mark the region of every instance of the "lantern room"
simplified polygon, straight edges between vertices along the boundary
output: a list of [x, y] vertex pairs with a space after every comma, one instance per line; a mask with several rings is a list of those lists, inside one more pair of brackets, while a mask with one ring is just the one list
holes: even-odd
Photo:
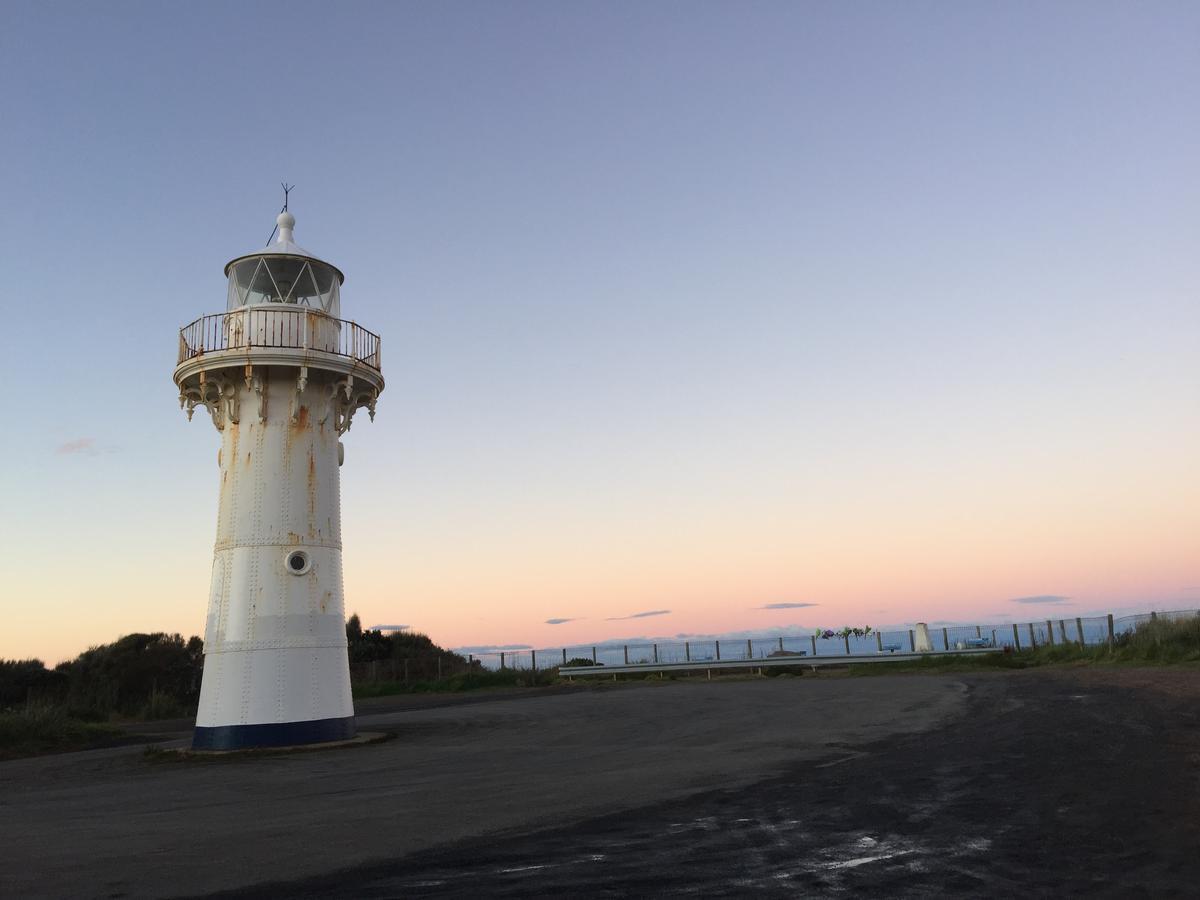
[[224, 268], [228, 279], [227, 309], [231, 311], [247, 306], [274, 304], [288, 304], [316, 309], [340, 319], [340, 287], [345, 278], [337, 268], [318, 259], [295, 243], [293, 235], [295, 218], [285, 210], [277, 218], [279, 239], [260, 251], [234, 259]]

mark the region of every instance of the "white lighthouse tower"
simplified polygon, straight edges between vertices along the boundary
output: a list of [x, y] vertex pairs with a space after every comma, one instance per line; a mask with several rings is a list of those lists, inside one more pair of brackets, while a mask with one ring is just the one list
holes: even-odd
[[202, 317], [181, 329], [175, 382], [190, 420], [196, 407], [205, 406], [222, 438], [218, 458], [220, 498], [205, 642], [205, 662], [193, 748], [221, 750], [302, 744], [347, 739], [356, 735], [347, 658], [342, 576], [339, 469], [345, 455], [339, 437], [350, 429], [355, 411], [365, 406], [373, 420], [377, 397], [383, 389], [379, 336], [340, 316], [341, 271], [294, 244], [294, 217], [286, 210], [278, 216], [278, 240], [264, 249], [235, 258], [224, 267], [228, 280], [227, 311]]

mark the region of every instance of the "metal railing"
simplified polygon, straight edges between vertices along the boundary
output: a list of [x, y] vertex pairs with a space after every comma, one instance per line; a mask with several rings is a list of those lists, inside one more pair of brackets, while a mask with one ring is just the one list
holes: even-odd
[[250, 306], [228, 312], [203, 316], [180, 329], [178, 364], [208, 353], [248, 348], [274, 348], [318, 351], [353, 359], [377, 370], [381, 368], [381, 340], [379, 336], [351, 321], [334, 318], [314, 309], [273, 304], [266, 306]]
[[[812, 633], [762, 637], [653, 642], [647, 641], [607, 641], [589, 645], [471, 653], [471, 661], [478, 661], [486, 668], [543, 669], [561, 667], [574, 660], [577, 666], [586, 660], [616, 672], [665, 668], [705, 668], [706, 662], [725, 669], [739, 663], [742, 667], [777, 664], [800, 657], [804, 660], [860, 661], [863, 657], [900, 658], [916, 653], [915, 629], [873, 631], [870, 635], [822, 637]], [[934, 654], [960, 653], [983, 649], [1027, 650], [1047, 645], [1068, 644], [1095, 646], [1112, 642], [1122, 634], [1132, 633], [1139, 624], [1158, 617], [1175, 620], [1200, 616], [1200, 610], [1178, 610], [1121, 616], [1063, 617], [1030, 622], [974, 625], [930, 625], [928, 629]]]

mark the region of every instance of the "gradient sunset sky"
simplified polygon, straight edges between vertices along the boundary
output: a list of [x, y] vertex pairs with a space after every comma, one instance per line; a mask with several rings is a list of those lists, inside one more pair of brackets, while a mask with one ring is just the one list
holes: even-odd
[[130, 631], [203, 632], [216, 512], [218, 435], [203, 413], [187, 423], [171, 380], [180, 325], [225, 306], [224, 262], [265, 243], [289, 180], [298, 243], [346, 271], [342, 313], [382, 334], [386, 386], [374, 425], [356, 418], [342, 469], [346, 606], [371, 624], [410, 624], [447, 646], [587, 643], [612, 638], [938, 620], [1009, 621], [1116, 609], [1200, 607], [1200, 5], [1190, 2], [924, 3], [8, 3], [0, 13], [0, 201], [4, 312], [0, 404], [4, 430], [0, 656], [59, 660]]

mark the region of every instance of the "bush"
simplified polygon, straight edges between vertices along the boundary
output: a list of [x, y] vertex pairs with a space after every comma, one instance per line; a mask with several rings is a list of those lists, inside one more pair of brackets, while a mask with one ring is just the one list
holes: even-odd
[[121, 637], [113, 643], [90, 648], [74, 660], [57, 666], [55, 671], [66, 679], [65, 704], [71, 710], [135, 716], [149, 707], [155, 710], [165, 709], [168, 701], [174, 717], [178, 709], [192, 710], [197, 704], [203, 664], [203, 643], [197, 636], [185, 641], [180, 634], [136, 633]]
[[604, 663], [596, 662], [589, 658], [575, 657], [562, 664], [559, 668], [566, 668], [592, 666], [602, 666]]

